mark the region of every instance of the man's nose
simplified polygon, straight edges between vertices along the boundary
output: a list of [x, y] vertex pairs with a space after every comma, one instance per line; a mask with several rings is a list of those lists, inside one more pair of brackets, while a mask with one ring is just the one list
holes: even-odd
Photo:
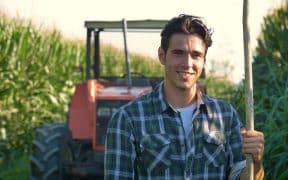
[[193, 67], [194, 63], [194, 61], [190, 54], [187, 54], [185, 59], [183, 63], [183, 65], [187, 66], [188, 67]]

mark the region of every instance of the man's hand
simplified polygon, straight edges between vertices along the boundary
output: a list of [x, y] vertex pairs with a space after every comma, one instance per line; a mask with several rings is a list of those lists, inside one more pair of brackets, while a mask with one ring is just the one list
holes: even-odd
[[254, 176], [256, 180], [260, 179], [264, 179], [264, 170], [262, 165], [262, 161], [264, 150], [264, 142], [265, 144], [264, 138], [264, 134], [261, 132], [253, 130], [248, 131], [247, 132], [245, 128], [241, 129], [241, 135], [243, 140], [242, 145], [242, 150], [244, 154], [251, 154], [253, 159], [254, 165]]
[[241, 129], [241, 133], [243, 140], [242, 149], [243, 153], [247, 154], [251, 154], [253, 158], [254, 163], [261, 163], [264, 151], [264, 136], [262, 132], [256, 131], [255, 130], [251, 131], [246, 131], [245, 129]]

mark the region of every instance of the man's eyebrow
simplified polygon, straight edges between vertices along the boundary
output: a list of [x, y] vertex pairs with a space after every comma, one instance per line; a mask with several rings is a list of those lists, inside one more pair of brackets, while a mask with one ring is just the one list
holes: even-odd
[[192, 55], [198, 55], [202, 56], [206, 53], [200, 52], [202, 51], [195, 50], [189, 51], [184, 49], [178, 48], [174, 48], [176, 49], [172, 49], [171, 52], [176, 53], [186, 53]]
[[175, 48], [177, 49], [173, 49], [170, 51], [175, 52], [186, 52], [186, 50], [180, 49], [179, 49]]

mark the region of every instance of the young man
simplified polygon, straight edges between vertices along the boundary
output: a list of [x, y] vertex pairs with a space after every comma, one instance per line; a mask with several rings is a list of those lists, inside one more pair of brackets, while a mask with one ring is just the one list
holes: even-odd
[[264, 146], [264, 140], [262, 132], [252, 131], [246, 132], [243, 128], [241, 132], [242, 125], [234, 108], [226, 102], [213, 98], [201, 93], [196, 83], [202, 72], [205, 63], [207, 50], [212, 45], [211, 32], [199, 17], [185, 15], [181, 15], [170, 20], [164, 28], [161, 34], [161, 45], [158, 51], [159, 59], [165, 70], [164, 81], [150, 93], [122, 107], [110, 120], [107, 132], [105, 159], [105, 179], [169, 179], [173, 180], [182, 179], [235, 179], [242, 178], [245, 171], [245, 158], [244, 153], [252, 153], [255, 167], [255, 177], [260, 178], [264, 173], [261, 162]]

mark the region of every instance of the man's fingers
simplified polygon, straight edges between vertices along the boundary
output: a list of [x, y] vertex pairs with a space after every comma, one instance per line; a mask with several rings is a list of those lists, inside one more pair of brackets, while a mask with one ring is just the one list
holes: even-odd
[[264, 144], [264, 138], [262, 137], [244, 137], [243, 140], [244, 145], [245, 143], [249, 144], [250, 143], [260, 143]]
[[260, 149], [260, 150], [264, 149], [263, 146], [264, 148], [264, 144], [260, 143], [244, 143], [243, 145], [243, 149]]
[[242, 130], [241, 128], [241, 135], [244, 140], [247, 138], [252, 138], [254, 137], [258, 138], [263, 139], [264, 142], [264, 134], [262, 132], [250, 130], [251, 131]]
[[253, 130], [249, 130], [249, 132], [248, 130], [246, 134], [248, 135], [246, 136], [264, 136], [262, 132], [257, 131]]
[[248, 154], [259, 155], [263, 154], [262, 153], [261, 149], [257, 148], [243, 148], [243, 153]]
[[264, 134], [261, 132], [254, 130], [250, 130], [246, 131], [245, 129], [241, 129], [241, 134], [243, 142], [242, 143], [242, 149], [243, 153], [247, 154], [251, 154], [253, 157], [254, 162], [260, 162], [262, 159], [263, 154], [264, 150]]

